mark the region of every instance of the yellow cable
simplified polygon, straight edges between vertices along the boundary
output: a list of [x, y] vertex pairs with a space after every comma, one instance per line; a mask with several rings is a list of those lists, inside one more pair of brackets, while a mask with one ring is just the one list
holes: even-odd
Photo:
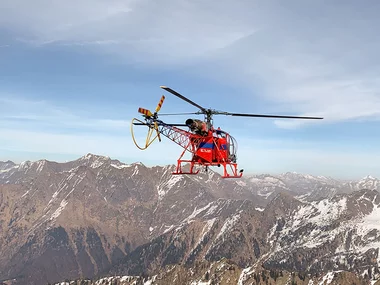
[[[144, 150], [148, 148], [158, 136], [159, 133], [158, 130], [156, 130], [157, 134], [153, 139], [151, 139], [152, 133], [155, 129], [149, 126], [149, 125], [142, 121], [138, 119], [134, 118], [131, 123], [131, 130], [132, 138], [135, 144], [140, 150]], [[137, 121], [145, 125], [149, 128], [146, 140], [145, 147], [140, 147], [137, 143], [135, 139], [133, 128], [133, 125], [134, 121]]]

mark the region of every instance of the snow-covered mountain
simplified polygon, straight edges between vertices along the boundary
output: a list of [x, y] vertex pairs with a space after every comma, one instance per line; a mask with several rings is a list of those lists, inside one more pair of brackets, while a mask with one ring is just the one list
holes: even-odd
[[16, 167], [16, 164], [11, 161], [8, 161], [4, 162], [0, 161], [0, 173], [7, 172], [11, 170], [12, 168]]
[[[210, 269], [224, 259], [237, 266], [239, 284], [251, 284], [264, 271], [269, 275], [284, 274], [290, 279], [296, 272], [301, 279], [296, 284], [323, 284], [335, 280], [333, 284], [373, 284], [380, 279], [379, 262], [380, 228], [378, 224], [380, 216], [380, 194], [374, 190], [362, 190], [350, 194], [338, 195], [333, 198], [310, 202], [302, 202], [286, 194], [278, 194], [267, 206], [263, 212], [254, 210], [250, 201], [242, 201], [218, 200], [196, 210], [187, 218], [163, 235], [138, 248], [109, 272], [113, 275], [134, 275], [155, 276], [169, 265], [180, 264], [188, 268], [207, 262]], [[194, 282], [205, 275], [187, 276], [187, 282]]]
[[337, 194], [348, 193], [362, 189], [375, 190], [380, 191], [380, 180], [369, 175], [357, 181], [349, 181], [349, 182], [323, 176], [315, 176], [293, 172], [288, 172], [278, 175], [274, 175], [264, 174], [245, 177], [238, 183], [249, 189], [254, 194], [262, 198], [267, 202], [272, 199], [279, 193], [286, 192], [302, 200], [311, 201], [326, 198], [330, 198]]
[[[225, 180], [221, 178], [219, 174], [211, 170], [207, 173], [201, 171], [199, 175], [186, 178], [196, 183], [205, 183], [209, 189], [214, 195], [227, 198], [249, 199], [255, 201], [258, 205], [264, 206], [275, 196], [279, 193], [285, 192], [305, 200], [311, 201], [315, 199], [332, 197], [336, 194], [347, 193], [363, 189], [376, 190], [380, 191], [380, 180], [369, 175], [357, 181], [343, 181], [329, 177], [319, 176], [315, 176], [293, 172], [289, 172], [278, 175], [263, 174], [247, 176], [234, 180]], [[143, 166], [149, 171], [156, 172], [164, 168], [169, 172], [173, 171], [173, 165], [169, 165], [162, 167], [145, 167], [141, 162], [128, 164], [99, 155], [87, 154], [77, 160], [65, 163], [58, 163], [45, 160], [41, 160], [33, 162], [27, 161], [17, 165], [10, 161], [4, 162], [0, 162], [0, 183], [5, 184], [14, 184], [23, 180], [24, 176], [33, 172], [36, 174], [41, 173], [48, 164], [48, 171], [63, 172], [72, 172], [80, 166], [85, 166], [95, 170], [102, 169], [107, 166], [116, 171], [129, 168], [138, 165]], [[183, 180], [183, 176], [173, 176], [169, 186], [171, 186]], [[166, 194], [165, 189], [160, 195], [161, 199]], [[132, 172], [132, 176], [139, 174]]]
[[[24, 162], [18, 165], [11, 162], [0, 163], [0, 279], [16, 279], [15, 284], [38, 284], [82, 277], [92, 278], [98, 275], [141, 276], [163, 274], [162, 268], [178, 265], [172, 270], [192, 282], [200, 279], [199, 275], [187, 275], [185, 266], [204, 275], [206, 266], [215, 271], [220, 260], [236, 271], [229, 278], [251, 280], [256, 276], [252, 268], [261, 268], [271, 278], [279, 272], [297, 272], [309, 270], [311, 275], [322, 268], [332, 271], [350, 271], [358, 278], [362, 275], [377, 276], [378, 230], [376, 224], [378, 179], [368, 176], [359, 181], [344, 182], [330, 178], [290, 173], [279, 175], [257, 175], [234, 180], [224, 180], [214, 171], [204, 172], [194, 176], [173, 176], [174, 165], [147, 167], [141, 163], [126, 164], [108, 157], [88, 154], [74, 161], [60, 163], [44, 160]], [[355, 231], [355, 225], [361, 225], [360, 230]], [[170, 274], [164, 274], [163, 279], [170, 278]], [[356, 271], [358, 263], [361, 269]]]
[[[173, 176], [174, 166], [154, 167], [149, 168], [140, 163], [125, 164], [107, 157], [88, 154], [78, 159], [65, 163], [60, 163], [44, 160], [24, 162], [18, 165], [10, 165], [0, 175], [0, 280], [26, 274], [37, 283], [43, 280], [55, 281], [82, 275], [91, 277], [103, 271], [118, 260], [127, 255], [137, 247], [160, 235], [190, 215], [196, 207], [203, 207], [209, 203], [222, 197], [233, 198], [253, 196], [249, 192], [240, 187], [233, 181], [223, 181], [217, 173], [209, 172], [194, 176]], [[34, 268], [43, 268], [47, 272], [42, 274]], [[55, 254], [63, 255], [65, 258], [55, 258]], [[45, 264], [47, 260], [53, 259], [51, 263]]]
[[[284, 269], [318, 273], [330, 268], [335, 271], [344, 270], [354, 272], [360, 275], [374, 276], [377, 280], [380, 273], [379, 269], [380, 257], [379, 253], [380, 239], [380, 194], [374, 190], [361, 190], [348, 195], [338, 195], [333, 198], [304, 203], [296, 203], [283, 214], [277, 216], [267, 240], [271, 244], [271, 248], [264, 264], [269, 267], [280, 267]], [[284, 203], [284, 197], [279, 197], [271, 201], [266, 209], [277, 208]]]

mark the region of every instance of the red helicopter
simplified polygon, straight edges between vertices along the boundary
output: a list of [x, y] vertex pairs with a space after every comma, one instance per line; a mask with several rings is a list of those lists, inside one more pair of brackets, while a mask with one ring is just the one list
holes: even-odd
[[[163, 89], [167, 91], [192, 105], [200, 109], [198, 112], [177, 114], [162, 114], [160, 115], [204, 114], [204, 121], [188, 118], [184, 124], [169, 124], [158, 119], [158, 114], [166, 96], [162, 96], [156, 108], [154, 113], [144, 108], [139, 108], [138, 112], [142, 114], [145, 120], [144, 122], [136, 118], [132, 119], [131, 129], [132, 137], [135, 144], [139, 149], [144, 150], [157, 138], [161, 142], [161, 134], [176, 143], [184, 149], [177, 161], [176, 171], [172, 174], [198, 174], [199, 169], [195, 170], [195, 166], [205, 166], [207, 171], [209, 166], [223, 166], [223, 178], [240, 178], [243, 173], [243, 169], [238, 171], [237, 164], [237, 143], [234, 137], [219, 128], [215, 129], [212, 123], [212, 115], [223, 115], [249, 117], [278, 118], [305, 119], [324, 119], [320, 117], [309, 117], [291, 116], [232, 113], [205, 108], [199, 105], [170, 88], [165, 86], [159, 86]], [[142, 125], [148, 127], [148, 131], [145, 146], [141, 148], [136, 142], [133, 130], [133, 125]], [[191, 153], [191, 159], [183, 159], [186, 152]], [[189, 170], [183, 170], [183, 164], [190, 164]], [[187, 131], [179, 127], [188, 127]]]

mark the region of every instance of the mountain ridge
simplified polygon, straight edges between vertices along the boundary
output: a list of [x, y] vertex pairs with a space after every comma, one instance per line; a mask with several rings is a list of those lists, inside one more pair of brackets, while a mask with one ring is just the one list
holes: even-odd
[[[331, 176], [318, 175], [314, 175], [292, 171], [289, 171], [278, 174], [265, 173], [257, 174], [249, 174], [245, 176], [249, 178], [262, 177], [286, 177], [292, 176], [300, 178], [324, 179], [325, 180], [338, 181], [343, 183], [345, 182], [367, 180], [378, 180], [380, 179], [370, 174], [365, 175], [361, 178], [355, 179], [343, 179], [335, 178]], [[26, 160], [21, 162], [17, 164], [11, 160], [4, 161], [0, 161], [0, 172], [2, 169], [2, 165], [6, 165], [9, 164], [13, 166], [25, 165], [37, 163], [42, 162], [50, 162], [60, 164], [64, 164], [69, 163], [75, 161], [98, 159], [114, 161], [120, 164], [125, 165], [133, 165], [137, 164], [144, 165], [141, 161], [137, 161], [129, 163], [124, 163], [117, 159], [113, 159], [109, 156], [101, 155], [99, 154], [87, 153], [74, 160], [62, 162], [59, 162], [42, 158], [37, 160]], [[173, 166], [175, 164], [169, 164], [167, 165], [156, 165], [148, 167], [149, 168], [169, 166]]]
[[[377, 179], [370, 176], [363, 180], [342, 183], [330, 178], [296, 174], [289, 172], [277, 177], [265, 174], [233, 180], [222, 179], [218, 173], [201, 171], [197, 176], [173, 176], [174, 165], [148, 167], [140, 162], [126, 164], [109, 157], [94, 155], [89, 153], [75, 160], [63, 163], [45, 160], [27, 161], [17, 165], [9, 162], [0, 173], [0, 279], [18, 278], [21, 285], [27, 279], [31, 285], [68, 279], [73, 280], [79, 276], [91, 278], [109, 272], [116, 274], [156, 274], [160, 269], [178, 262], [191, 268], [203, 260], [214, 263], [226, 258], [246, 273], [248, 281], [252, 267], [264, 265], [266, 270], [286, 270], [293, 273], [310, 267], [312, 273], [326, 263], [334, 271], [334, 264], [328, 258], [339, 258], [340, 269], [351, 270], [353, 260], [368, 269], [366, 275], [377, 276], [378, 263], [367, 261], [379, 256], [373, 249], [380, 239], [375, 222], [379, 200]], [[319, 256], [323, 261], [315, 262], [313, 257], [327, 250], [334, 250], [334, 255]], [[361, 231], [356, 231], [348, 221], [356, 219]], [[298, 255], [283, 254], [283, 247], [293, 249]], [[325, 245], [327, 233], [333, 234], [332, 245]], [[338, 241], [346, 245], [339, 248]], [[307, 249], [312, 244], [316, 249]], [[363, 252], [368, 247], [369, 253]], [[184, 274], [183, 269], [177, 269]]]

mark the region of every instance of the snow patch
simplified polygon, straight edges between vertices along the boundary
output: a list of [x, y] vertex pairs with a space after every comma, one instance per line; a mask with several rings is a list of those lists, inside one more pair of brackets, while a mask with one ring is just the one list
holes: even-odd
[[95, 161], [91, 163], [90, 167], [93, 168], [97, 168], [101, 167], [104, 163], [104, 161], [102, 161], [98, 159], [96, 160]]
[[51, 220], [56, 219], [59, 215], [60, 217], [60, 215], [65, 208], [68, 203], [65, 199], [63, 199], [60, 204], [60, 205], [57, 209], [52, 215], [50, 219]]
[[347, 207], [347, 198], [345, 197], [337, 202], [326, 199], [322, 200], [318, 202], [311, 202], [311, 203], [301, 207], [295, 214], [294, 213], [292, 227], [294, 228], [301, 224], [301, 223], [306, 221], [315, 225], [320, 226], [326, 225], [329, 222], [337, 219], [346, 211]]
[[132, 176], [137, 175], [139, 172], [138, 165], [135, 165], [135, 168], [133, 174], [132, 172]]
[[329, 272], [322, 278], [322, 282], [321, 280], [318, 285], [327, 285], [331, 283], [334, 277], [334, 272]]
[[29, 161], [25, 161], [21, 162], [18, 166], [18, 169], [21, 170], [26, 170], [31, 166], [31, 162]]
[[119, 165], [114, 164], [110, 164], [111, 166], [118, 169], [122, 169], [131, 167], [132, 165], [125, 164]]
[[176, 175], [178, 176], [173, 175], [166, 184], [166, 185], [169, 191], [176, 183], [177, 183], [183, 179], [183, 176], [179, 175]]
[[254, 273], [255, 271], [254, 267], [248, 267], [244, 269], [243, 269], [239, 277], [239, 279], [237, 285], [242, 285], [245, 283], [242, 283], [248, 279], [250, 274]]
[[216, 238], [216, 240], [220, 237], [224, 235], [227, 232], [233, 228], [233, 227], [239, 219], [240, 218], [240, 214], [236, 214], [232, 216], [227, 218]]
[[183, 222], [183, 223], [188, 222], [189, 222], [193, 219], [195, 218], [202, 212], [209, 208], [210, 208], [210, 207], [213, 203], [214, 202], [210, 202], [210, 203], [203, 207], [199, 209], [197, 209], [197, 207], [194, 208], [193, 213], [188, 216]]
[[41, 172], [43, 169], [46, 163], [46, 161], [44, 160], [40, 161], [39, 160], [38, 165], [36, 171], [39, 172]]
[[247, 183], [243, 181], [236, 181], [236, 185], [237, 184], [242, 187], [248, 186], [247, 185]]
[[212, 219], [207, 221], [203, 228], [197, 243], [195, 245], [192, 251], [190, 252], [193, 252], [198, 246], [198, 245], [202, 243], [204, 239], [207, 234], [211, 229], [217, 219], [215, 218]]
[[157, 186], [158, 196], [159, 196], [159, 200], [162, 200], [165, 195], [179, 182], [183, 179], [183, 176], [179, 175], [173, 175], [167, 182], [161, 185]]
[[169, 225], [171, 226], [164, 226], [169, 228], [165, 229], [166, 230], [162, 233], [164, 234], [168, 232], [174, 228], [174, 225]]
[[123, 282], [130, 282], [136, 277], [132, 276], [124, 276], [120, 278], [120, 281]]
[[258, 191], [257, 195], [266, 198], [264, 199], [268, 199], [269, 196], [274, 193], [274, 191], [270, 191], [268, 192], [264, 190], [265, 191]]
[[8, 172], [13, 169], [19, 168], [19, 166], [17, 165], [14, 166], [6, 169], [0, 169], [0, 173], [4, 173]]
[[206, 216], [211, 215], [215, 213], [219, 206], [220, 205], [215, 204], [213, 205], [211, 205], [211, 206], [207, 211], [205, 215]]

